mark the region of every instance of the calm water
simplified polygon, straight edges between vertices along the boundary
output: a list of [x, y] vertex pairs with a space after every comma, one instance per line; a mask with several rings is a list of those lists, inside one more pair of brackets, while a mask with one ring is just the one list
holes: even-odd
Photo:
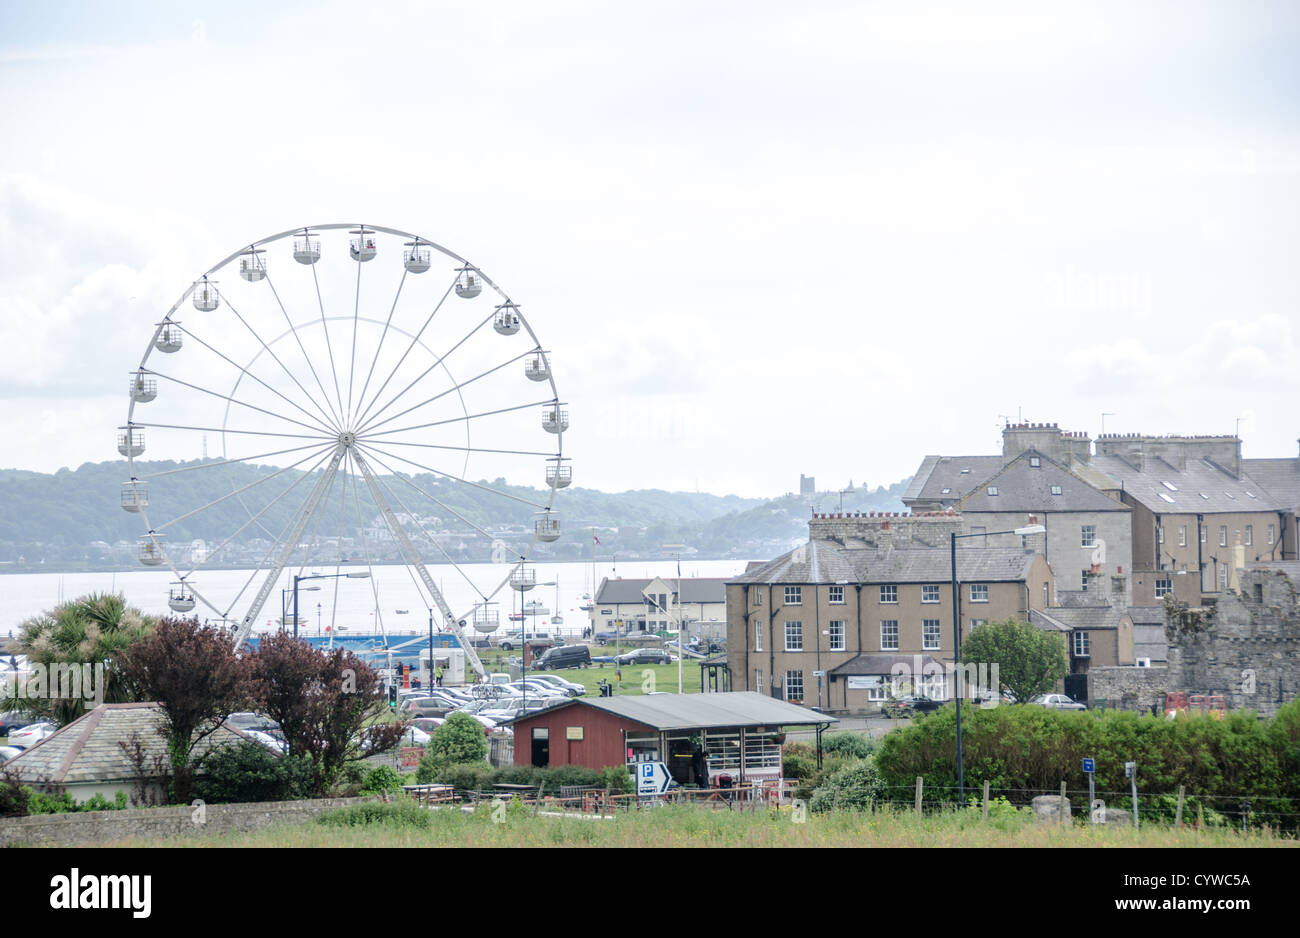
[[[429, 614], [415, 570], [399, 565], [372, 567], [373, 579], [345, 578], [304, 581], [298, 585], [301, 628], [311, 634], [332, 622], [354, 633], [384, 628], [390, 633], [428, 630]], [[21, 621], [65, 601], [93, 592], [122, 592], [129, 603], [151, 614], [169, 614], [168, 591], [175, 578], [169, 571], [142, 570], [133, 572], [20, 574], [0, 575], [0, 638], [16, 632]], [[535, 617], [537, 629], [577, 635], [588, 623], [587, 615], [578, 608], [586, 591], [594, 594], [591, 563], [534, 564], [538, 586], [524, 595], [525, 600], [539, 600], [551, 612], [558, 608], [564, 618], [564, 625], [552, 625], [549, 615]], [[457, 615], [467, 615], [482, 593], [490, 594], [509, 573], [510, 566], [483, 564], [457, 568], [450, 565], [429, 565], [428, 571]], [[244, 590], [236, 608], [242, 608], [255, 593], [264, 575], [247, 570], [198, 571], [189, 582], [218, 609], [225, 609]], [[613, 570], [608, 562], [597, 564], [596, 576], [636, 578], [657, 576], [676, 577], [677, 563], [673, 560], [657, 562], [623, 562]], [[742, 572], [747, 561], [684, 561], [681, 568], [683, 577], [728, 577]], [[282, 589], [292, 590], [292, 571], [285, 572], [261, 610], [256, 632], [276, 627], [281, 614]], [[503, 628], [509, 625], [507, 617], [519, 595], [506, 587], [494, 595]], [[215, 621], [220, 616], [200, 603], [191, 615]], [[301, 570], [301, 574], [334, 572], [329, 568]], [[292, 605], [291, 591], [285, 602]]]

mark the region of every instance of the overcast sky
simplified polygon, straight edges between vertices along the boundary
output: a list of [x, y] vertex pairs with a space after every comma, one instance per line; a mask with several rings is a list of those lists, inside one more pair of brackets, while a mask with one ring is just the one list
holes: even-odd
[[1005, 418], [1055, 422], [1070, 430], [1121, 432], [1241, 433], [1246, 456], [1296, 456], [1300, 286], [1300, 7], [1293, 3], [660, 3], [3, 3], [0, 19], [0, 467], [49, 471], [117, 457], [113, 435], [126, 416], [125, 373], [136, 366], [158, 320], [196, 276], [241, 246], [298, 225], [360, 221], [416, 232], [468, 257], [512, 295], [553, 355], [557, 384], [573, 415], [565, 442], [578, 484], [609, 490], [651, 487], [769, 496], [796, 489], [800, 472], [815, 474], [820, 488], [891, 483], [912, 473], [926, 453], [996, 453]]

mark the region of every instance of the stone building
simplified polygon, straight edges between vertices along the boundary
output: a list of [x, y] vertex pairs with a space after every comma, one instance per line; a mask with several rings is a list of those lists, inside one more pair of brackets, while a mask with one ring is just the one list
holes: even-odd
[[[951, 695], [953, 608], [949, 533], [960, 528], [960, 517], [950, 513], [930, 515], [844, 515], [815, 517], [810, 525], [811, 542], [766, 563], [757, 563], [727, 583], [728, 662], [733, 690], [759, 692], [831, 711], [866, 712], [878, 709], [905, 670], [912, 688], [941, 699]], [[1016, 547], [961, 546], [957, 552], [960, 627], [964, 635], [983, 622], [1014, 618], [1027, 622], [1030, 610], [1046, 606], [1051, 597], [1051, 573], [1041, 553]]]

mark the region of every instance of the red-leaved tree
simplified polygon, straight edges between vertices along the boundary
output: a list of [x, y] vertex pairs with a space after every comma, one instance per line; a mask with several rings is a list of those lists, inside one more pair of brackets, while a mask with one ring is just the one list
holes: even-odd
[[346, 764], [396, 747], [408, 725], [401, 722], [376, 722], [386, 708], [377, 695], [379, 676], [362, 659], [340, 648], [326, 653], [287, 633], [273, 633], [262, 638], [253, 659], [261, 711], [279, 723], [291, 755], [302, 754], [312, 760], [314, 793], [323, 794], [329, 792]]
[[138, 700], [159, 702], [163, 723], [159, 730], [165, 740], [172, 773], [172, 798], [175, 803], [188, 803], [196, 764], [193, 751], [200, 741], [217, 730], [232, 712], [245, 709], [253, 703], [255, 688], [250, 659], [236, 655], [233, 637], [220, 629], [201, 625], [195, 620], [163, 618], [153, 633], [131, 644], [120, 654], [119, 667], [123, 679]]

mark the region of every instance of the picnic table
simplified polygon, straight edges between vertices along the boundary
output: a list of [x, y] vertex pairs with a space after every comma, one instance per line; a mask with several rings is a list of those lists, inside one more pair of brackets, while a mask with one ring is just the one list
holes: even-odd
[[420, 785], [403, 785], [403, 792], [414, 798], [420, 806], [425, 807], [433, 804], [454, 802], [455, 798], [454, 786], [447, 784], [422, 784]]

